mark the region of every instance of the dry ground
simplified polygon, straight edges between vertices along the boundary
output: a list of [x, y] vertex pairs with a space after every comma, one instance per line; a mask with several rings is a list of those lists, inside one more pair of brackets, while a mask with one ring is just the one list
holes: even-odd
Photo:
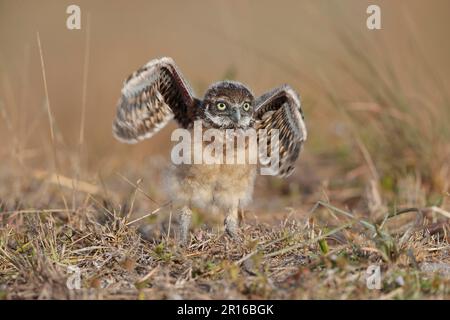
[[[450, 123], [449, 1], [378, 1], [383, 9], [383, 30], [372, 32], [365, 28], [365, 9], [370, 1], [287, 1], [283, 16], [274, 16], [277, 4], [269, 1], [245, 1], [235, 6], [225, 1], [182, 3], [154, 3], [136, 0], [133, 7], [126, 1], [79, 1], [85, 15], [83, 30], [74, 33], [64, 28], [66, 1], [0, 1], [0, 43], [0, 79], [0, 299], [57, 299], [80, 298], [105, 299], [210, 299], [214, 298], [337, 299], [450, 299], [450, 247], [448, 238], [450, 213]], [[122, 80], [145, 61], [161, 55], [172, 56], [200, 94], [209, 83], [226, 77], [247, 83], [259, 94], [285, 82], [300, 90], [310, 136], [294, 174], [286, 180], [258, 176], [254, 202], [243, 214], [241, 238], [233, 241], [221, 232], [222, 217], [195, 211], [189, 246], [180, 249], [174, 240], [177, 225], [161, 186], [161, 172], [168, 160], [171, 125], [154, 138], [135, 146], [122, 145], [112, 139], [111, 123]], [[373, 264], [381, 267], [381, 290], [372, 290], [366, 286], [366, 269]], [[75, 282], [78, 269], [81, 289], [69, 289]]]
[[[263, 195], [259, 195], [261, 209], [256, 206], [244, 213], [241, 238], [233, 241], [220, 231], [221, 217], [212, 217], [206, 212], [196, 212], [189, 245], [185, 248], [179, 248], [173, 238], [177, 225], [171, 214], [170, 206], [161, 206], [158, 192], [144, 191], [156, 188], [151, 179], [158, 175], [148, 167], [138, 180], [117, 175], [100, 186], [73, 180], [77, 192], [72, 192], [72, 180], [61, 176], [59, 181], [51, 175], [36, 175], [31, 184], [18, 183], [18, 173], [12, 176], [3, 173], [2, 180], [8, 188], [21, 188], [21, 194], [30, 196], [19, 199], [1, 200], [0, 262], [1, 282], [1, 297], [9, 299], [52, 299], [81, 298], [108, 299], [206, 299], [251, 298], [299, 299], [324, 298], [338, 299], [355, 298], [446, 299], [450, 297], [450, 263], [448, 237], [448, 212], [436, 206], [410, 208], [388, 212], [377, 219], [368, 219], [360, 208], [367, 202], [366, 198], [358, 200], [351, 212], [325, 202], [288, 208], [290, 195], [281, 196], [286, 202], [277, 204], [279, 211], [273, 211]], [[382, 278], [382, 290], [369, 290], [366, 285], [366, 270], [371, 265], [380, 265]], [[70, 267], [79, 267], [81, 290], [71, 290], [66, 286], [74, 274]], [[303, 202], [310, 202], [318, 195], [312, 194], [303, 198]]]

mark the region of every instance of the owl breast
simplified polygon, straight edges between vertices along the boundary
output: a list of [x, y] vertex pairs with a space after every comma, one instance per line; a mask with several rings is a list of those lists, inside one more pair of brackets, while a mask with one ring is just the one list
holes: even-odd
[[[245, 206], [251, 201], [256, 173], [256, 164], [233, 164], [222, 163], [220, 164], [189, 164], [171, 165], [166, 175], [165, 186], [175, 206], [190, 205], [207, 210], [211, 209], [225, 211], [232, 208]], [[204, 150], [208, 143], [200, 142]]]

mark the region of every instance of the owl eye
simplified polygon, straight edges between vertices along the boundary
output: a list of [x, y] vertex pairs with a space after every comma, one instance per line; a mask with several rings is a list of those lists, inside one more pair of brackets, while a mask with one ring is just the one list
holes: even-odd
[[243, 110], [248, 111], [250, 108], [250, 103], [247, 102], [243, 104]]
[[226, 109], [226, 104], [222, 102], [220, 102], [216, 104], [217, 108], [217, 109], [222, 111]]

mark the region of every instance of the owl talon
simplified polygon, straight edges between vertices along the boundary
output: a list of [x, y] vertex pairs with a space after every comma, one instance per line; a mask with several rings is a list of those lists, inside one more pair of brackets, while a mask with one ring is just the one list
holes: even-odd
[[237, 219], [233, 219], [235, 218], [231, 216], [228, 216], [225, 220], [224, 225], [225, 223], [225, 231], [228, 236], [233, 239], [234, 239], [238, 238], [238, 234], [239, 228]]
[[238, 233], [237, 228], [225, 228], [226, 233], [230, 238], [234, 238], [233, 239], [238, 237]]

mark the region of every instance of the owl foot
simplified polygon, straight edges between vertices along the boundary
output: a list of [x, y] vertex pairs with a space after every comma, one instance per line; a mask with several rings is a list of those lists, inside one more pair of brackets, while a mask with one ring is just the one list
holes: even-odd
[[228, 236], [233, 239], [237, 239], [239, 236], [239, 228], [238, 221], [234, 216], [230, 215], [226, 217], [224, 223], [225, 227], [225, 231]]

